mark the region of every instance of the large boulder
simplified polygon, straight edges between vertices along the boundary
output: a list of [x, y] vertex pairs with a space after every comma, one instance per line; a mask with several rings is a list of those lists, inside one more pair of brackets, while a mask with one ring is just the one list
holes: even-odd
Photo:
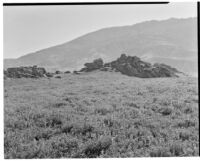
[[46, 72], [45, 68], [43, 68], [35, 66], [32, 67], [32, 66], [28, 67], [18, 67], [8, 68], [5, 72], [4, 70], [4, 75], [9, 78], [23, 78], [21, 77], [28, 78], [35, 78], [44, 77], [46, 73]]

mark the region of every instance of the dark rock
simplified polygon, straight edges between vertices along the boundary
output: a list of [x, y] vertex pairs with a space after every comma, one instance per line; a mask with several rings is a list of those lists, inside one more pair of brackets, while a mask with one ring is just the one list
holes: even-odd
[[46, 73], [46, 72], [45, 68], [43, 68], [35, 66], [31, 67], [31, 66], [29, 67], [22, 67], [8, 68], [5, 72], [4, 70], [4, 74], [6, 77], [13, 78], [23, 78], [21, 77], [28, 78], [35, 78], [44, 77]]
[[55, 78], [61, 79], [61, 76], [55, 76]]
[[53, 73], [49, 73], [49, 72], [45, 74], [47, 77], [53, 77]]
[[[118, 71], [122, 73], [123, 74], [130, 76], [134, 76], [142, 78], [163, 77], [176, 77], [176, 72], [177, 74], [178, 70], [167, 65], [163, 64], [154, 64], [153, 66], [149, 63], [142, 61], [139, 57], [135, 56], [131, 57], [132, 56], [127, 56], [124, 54], [122, 54], [117, 60], [110, 63], [105, 64], [104, 67], [105, 68], [111, 67], [111, 69], [116, 69], [113, 71]], [[104, 69], [100, 69], [103, 70], [104, 72]]]
[[81, 74], [81, 73], [77, 71], [73, 71], [74, 74]]
[[59, 71], [56, 71], [55, 74], [61, 74], [63, 72]]
[[103, 67], [103, 60], [100, 58], [95, 60], [91, 63], [86, 63], [84, 64], [85, 68], [83, 68], [79, 71], [86, 71], [87, 72], [99, 69]]
[[63, 72], [66, 74], [72, 73], [69, 71], [65, 71], [67, 72]]

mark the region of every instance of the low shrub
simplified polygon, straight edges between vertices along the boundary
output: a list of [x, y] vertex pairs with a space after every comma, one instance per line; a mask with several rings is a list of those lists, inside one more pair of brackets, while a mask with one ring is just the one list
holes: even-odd
[[170, 115], [172, 113], [172, 109], [169, 107], [164, 107], [162, 108], [161, 108], [157, 111], [160, 113], [164, 116]]
[[195, 122], [191, 120], [185, 120], [182, 122], [178, 122], [177, 125], [178, 127], [183, 128], [194, 127], [195, 126]]
[[112, 144], [112, 139], [110, 137], [104, 136], [99, 139], [100, 140], [94, 141], [89, 141], [83, 149], [82, 153], [84, 153], [85, 157], [89, 158], [93, 158], [98, 157], [101, 153], [106, 151]]
[[165, 148], [159, 148], [158, 146], [158, 149], [151, 151], [150, 154], [151, 157], [170, 157], [171, 156], [171, 152], [170, 154], [169, 149]]
[[184, 152], [183, 151], [183, 147], [179, 144], [176, 143], [170, 146], [170, 151], [173, 157], [174, 156], [182, 156]]
[[96, 108], [95, 110], [95, 114], [105, 115], [111, 112], [109, 109], [105, 108], [101, 107], [103, 108]]

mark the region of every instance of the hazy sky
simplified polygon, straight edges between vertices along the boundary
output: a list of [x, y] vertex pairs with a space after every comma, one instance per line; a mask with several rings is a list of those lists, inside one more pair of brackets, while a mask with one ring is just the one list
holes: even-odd
[[3, 6], [3, 13], [4, 19], [3, 23], [4, 27], [4, 58], [16, 58], [26, 54], [32, 52], [69, 41], [77, 37], [90, 32], [103, 28], [113, 26], [117, 26], [130, 25], [147, 20], [159, 19], [167, 19], [173, 17], [180, 18], [193, 17], [197, 17], [197, 10], [196, 3], [176, 3], [153, 5], [103, 5], [93, 6], [95, 5], [87, 6], [15, 6]]

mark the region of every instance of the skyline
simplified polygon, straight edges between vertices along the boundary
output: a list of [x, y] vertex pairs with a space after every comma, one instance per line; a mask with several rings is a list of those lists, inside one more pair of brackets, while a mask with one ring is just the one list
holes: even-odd
[[70, 41], [85, 34], [99, 30], [99, 29], [117, 26], [126, 26], [131, 25], [145, 21], [154, 20], [162, 20], [172, 18], [182, 18], [197, 17], [196, 3], [184, 2], [186, 3], [178, 2], [175, 3], [166, 4], [158, 5], [133, 5], [99, 6], [45, 6], [13, 7], [4, 7], [4, 18], [3, 22], [4, 28], [4, 58], [17, 58], [24, 55], [46, 48], [65, 43]]

